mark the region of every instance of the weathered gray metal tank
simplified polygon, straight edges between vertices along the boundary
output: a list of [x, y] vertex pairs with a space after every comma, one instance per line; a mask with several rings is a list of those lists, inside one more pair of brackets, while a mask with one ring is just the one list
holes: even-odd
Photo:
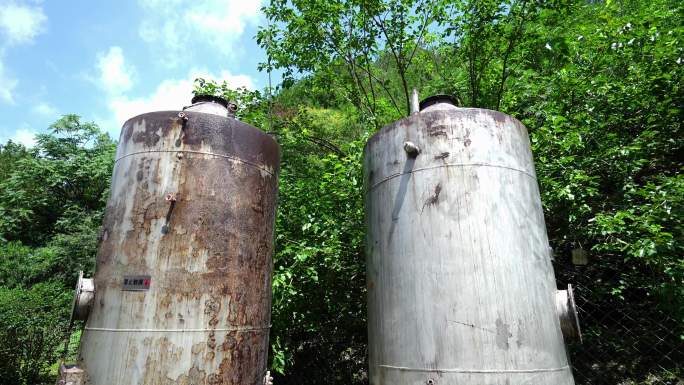
[[561, 324], [568, 325], [566, 339], [578, 337], [579, 331], [571, 293], [557, 292], [536, 176], [527, 131], [520, 122], [502, 113], [481, 109], [455, 107], [449, 98], [437, 96], [423, 101], [419, 112], [385, 127], [368, 141], [365, 150], [365, 175], [367, 227], [367, 271], [370, 367], [370, 385], [523, 385], [572, 385], [574, 381], [566, 354]]
[[183, 110], [147, 113], [128, 120], [122, 128], [112, 180], [111, 195], [107, 205], [94, 280], [95, 294], [80, 345], [79, 367], [87, 373], [87, 383], [93, 385], [212, 384], [261, 385], [266, 372], [270, 322], [273, 237], [279, 163], [279, 146], [269, 135], [232, 117], [227, 104], [218, 98], [193, 98], [193, 105]]

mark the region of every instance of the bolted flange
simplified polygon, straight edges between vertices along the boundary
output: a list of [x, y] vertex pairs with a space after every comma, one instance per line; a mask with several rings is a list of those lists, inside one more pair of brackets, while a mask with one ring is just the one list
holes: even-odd
[[576, 305], [575, 303], [572, 285], [568, 284], [567, 290], [556, 290], [556, 311], [560, 321], [561, 328], [564, 338], [568, 342], [582, 342], [582, 337]]
[[74, 320], [87, 320], [95, 294], [94, 280], [91, 278], [84, 278], [84, 272], [80, 271], [74, 294], [74, 299], [72, 304], [71, 319]]

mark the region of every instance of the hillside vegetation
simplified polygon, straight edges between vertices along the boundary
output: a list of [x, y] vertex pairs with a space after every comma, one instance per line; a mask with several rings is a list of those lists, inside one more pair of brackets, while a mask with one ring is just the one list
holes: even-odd
[[[672, 0], [636, 1], [483, 1], [273, 0], [264, 10], [270, 22], [255, 38], [270, 56], [261, 68], [284, 70], [284, 79], [271, 93], [232, 89], [207, 79], [198, 79], [196, 92], [223, 95], [239, 102], [238, 117], [275, 135], [282, 149], [273, 288], [272, 369], [278, 373], [277, 384], [363, 384], [367, 382], [362, 151], [367, 138], [386, 124], [407, 115], [410, 90], [415, 87], [425, 96], [442, 92], [456, 97], [461, 105], [499, 110], [520, 119], [529, 130], [559, 284], [578, 283], [591, 287], [590, 298], [594, 303], [626, 308], [638, 303], [667, 310], [680, 323], [676, 333], [684, 341], [684, 156], [682, 76], [684, 72], [684, 2]], [[32, 149], [8, 141], [0, 147], [0, 384], [37, 384], [54, 382], [54, 365], [62, 354], [72, 290], [79, 270], [93, 274], [99, 228], [107, 198], [116, 143], [94, 124], [70, 114], [57, 121]], [[623, 369], [606, 383], [647, 383], [637, 357], [621, 353], [620, 344], [608, 347]], [[578, 272], [571, 264], [572, 250], [586, 250], [590, 266]], [[601, 340], [600, 330], [588, 328], [585, 344]], [[684, 376], [680, 366], [663, 368], [671, 375]]]

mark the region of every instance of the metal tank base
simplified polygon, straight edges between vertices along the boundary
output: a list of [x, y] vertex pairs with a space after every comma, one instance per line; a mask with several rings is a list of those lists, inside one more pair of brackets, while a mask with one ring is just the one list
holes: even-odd
[[414, 368], [397, 369], [381, 368], [374, 373], [375, 379], [369, 383], [374, 384], [396, 384], [429, 385], [518, 385], [536, 384], [553, 385], [574, 385], [571, 375], [571, 368], [549, 369], [523, 371], [487, 370], [475, 371], [467, 368], [461, 369], [456, 368], [444, 369], [426, 369], [418, 370]]

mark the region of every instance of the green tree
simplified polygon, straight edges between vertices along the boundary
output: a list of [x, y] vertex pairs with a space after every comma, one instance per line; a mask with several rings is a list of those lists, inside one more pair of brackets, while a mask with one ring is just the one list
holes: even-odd
[[372, 120], [377, 120], [378, 109], [382, 107], [383, 101], [391, 103], [399, 116], [409, 113], [409, 100], [412, 86], [416, 85], [409, 84], [411, 72], [418, 71], [414, 66], [417, 52], [430, 33], [430, 29], [443, 14], [443, 2], [419, 0], [398, 1], [330, 1], [308, 0], [295, 2], [272, 1], [264, 10], [271, 24], [258, 32], [257, 41], [266, 51], [269, 59], [267, 63], [261, 64], [263, 68], [281, 68], [285, 70], [285, 76], [291, 78], [297, 74], [316, 74], [315, 78], [334, 83], [336, 87], [346, 92], [349, 101]]
[[[409, 89], [417, 86], [424, 94], [451, 93], [465, 106], [495, 108], [519, 118], [529, 129], [550, 239], [556, 253], [556, 270], [560, 283], [578, 283], [580, 296], [598, 309], [614, 309], [638, 321], [655, 322], [653, 314], [670, 314], [676, 320], [670, 332], [684, 336], [684, 239], [683, 118], [684, 5], [674, 0], [574, 1], [360, 1], [275, 0], [263, 9], [271, 24], [257, 35], [258, 42], [269, 54], [264, 69], [284, 69], [286, 80], [266, 94], [198, 79], [195, 92], [219, 95], [238, 102], [237, 118], [269, 131], [283, 147], [274, 259], [272, 363], [282, 382], [316, 384], [324, 377], [336, 384], [366, 384], [366, 342], [361, 159], [366, 138], [380, 127], [407, 114]], [[32, 150], [11, 142], [0, 146], [0, 329], [0, 352], [10, 358], [0, 367], [15, 384], [41, 380], [59, 348], [53, 342], [62, 331], [67, 316], [54, 308], [80, 268], [91, 272], [114, 158], [114, 143], [94, 125], [69, 114], [53, 125]], [[602, 323], [584, 322], [585, 346], [571, 349], [582, 375], [594, 383], [642, 383], [682, 377], [680, 341], [651, 339], [650, 334], [614, 337], [607, 329], [621, 326], [605, 319]], [[658, 357], [647, 354], [650, 343], [668, 349], [672, 364], [659, 366], [663, 373], [652, 372]], [[576, 249], [588, 251], [590, 263], [585, 267], [573, 267], [569, 256]], [[27, 344], [23, 336], [35, 336], [41, 344]], [[615, 362], [600, 359], [609, 355]]]
[[[662, 1], [638, 2], [576, 3], [566, 13], [544, 10], [521, 46], [530, 59], [518, 65], [501, 108], [520, 118], [531, 131], [531, 138], [550, 238], [557, 255], [557, 274], [560, 281], [578, 283], [583, 298], [598, 309], [609, 309], [625, 316], [618, 323], [606, 317], [599, 323], [584, 321], [585, 345], [574, 350], [585, 355], [575, 361], [583, 375], [594, 381], [647, 383], [660, 358], [646, 354], [657, 344], [659, 350], [678, 352], [679, 339], [648, 334], [614, 335], [610, 329], [623, 327], [620, 323], [635, 320], [644, 328], [664, 322], [657, 314], [668, 314], [675, 322], [667, 331], [684, 339], [684, 228], [682, 224], [684, 191], [681, 174], [684, 164], [680, 155], [684, 149], [682, 123], [684, 100], [681, 89], [683, 70], [681, 63], [684, 50], [681, 16], [684, 11], [681, 2]], [[573, 249], [583, 249], [589, 253], [590, 264], [584, 268], [572, 266], [570, 256]], [[611, 363], [593, 357], [620, 356], [621, 371], [611, 370]], [[663, 372], [681, 376], [681, 366], [658, 363]], [[669, 362], [681, 361], [684, 357], [673, 353]]]
[[0, 383], [27, 385], [54, 383], [54, 379], [50, 377], [50, 366], [58, 359], [68, 321], [71, 295], [60, 283], [46, 282], [35, 285], [30, 289], [8, 289], [0, 286], [0, 358], [0, 371], [2, 375]]
[[[274, 133], [284, 147], [274, 289], [275, 354], [287, 374], [301, 382], [300, 373], [315, 373], [316, 357], [323, 357], [359, 375], [363, 370], [340, 357], [361, 356], [342, 352], [336, 334], [350, 341], [363, 341], [365, 331], [350, 319], [338, 318], [348, 326], [330, 331], [322, 328], [335, 306], [347, 306], [339, 294], [317, 303], [320, 294], [342, 289], [363, 297], [362, 283], [350, 277], [361, 272], [362, 250], [348, 255], [344, 248], [358, 241], [335, 244], [329, 236], [330, 228], [342, 227], [352, 234], [359, 229], [345, 223], [360, 223], [360, 217], [339, 215], [341, 201], [332, 205], [327, 174], [340, 183], [348, 179], [329, 170], [333, 166], [350, 173], [357, 165], [366, 133], [405, 114], [407, 87], [419, 86], [425, 94], [446, 92], [456, 95], [463, 105], [498, 109], [522, 119], [530, 133], [550, 238], [557, 255], [556, 267], [560, 282], [574, 281], [591, 291], [581, 293], [590, 302], [623, 309], [636, 317], [649, 317], [630, 303], [665, 308], [681, 321], [684, 260], [682, 246], [682, 130], [682, 5], [673, 1], [576, 2], [511, 0], [507, 1], [445, 1], [415, 12], [416, 2], [272, 2], [265, 10], [272, 24], [257, 37], [270, 56], [264, 68], [285, 68], [286, 78], [273, 101]], [[644, 345], [649, 340], [608, 341], [604, 325], [588, 324], [587, 335], [596, 346], [620, 356], [625, 370], [610, 379], [646, 381], [647, 358], [624, 353], [629, 346]], [[571, 251], [581, 248], [590, 252], [589, 268], [580, 271], [570, 263]], [[608, 378], [606, 363], [587, 360], [586, 373]], [[324, 254], [340, 265], [335, 274], [323, 274], [330, 269], [318, 263]], [[338, 375], [339, 383], [361, 381], [363, 376]], [[315, 136], [326, 140], [333, 146], [328, 149], [311, 140]], [[344, 191], [352, 185], [335, 185], [336, 190]], [[341, 287], [336, 274], [349, 280]], [[339, 115], [350, 123], [337, 125]], [[361, 306], [353, 315], [365, 317]], [[344, 199], [356, 199], [351, 191]]]
[[50, 127], [50, 133], [39, 135], [35, 148], [30, 150], [10, 142], [0, 147], [0, 221], [0, 358], [1, 384], [30, 384], [55, 383], [50, 376], [55, 362], [60, 355], [68, 324], [72, 289], [80, 269], [92, 274], [94, 266], [98, 232], [109, 187], [114, 159], [115, 143], [93, 123], [83, 123], [77, 115], [66, 115]]
[[0, 180], [6, 179], [11, 172], [17, 167], [17, 162], [33, 155], [33, 151], [29, 150], [23, 145], [9, 141], [5, 144], [0, 144]]
[[95, 123], [82, 123], [77, 115], [66, 115], [51, 126], [51, 133], [37, 135], [37, 144], [32, 156], [26, 156], [14, 163], [13, 168], [4, 179], [0, 180], [0, 237], [9, 240], [19, 240], [26, 244], [39, 245], [55, 234], [57, 229], [76, 214], [87, 216], [89, 212], [100, 215], [106, 201], [114, 155], [115, 145], [108, 135], [101, 133]]
[[[595, 261], [620, 274], [626, 288], [643, 288], [656, 295], [662, 291], [681, 299], [684, 287], [682, 236], [682, 198], [681, 171], [684, 164], [678, 155], [684, 148], [682, 129], [682, 66], [677, 63], [684, 49], [681, 19], [682, 5], [667, 1], [645, 3], [578, 5], [570, 18], [561, 21], [553, 14], [544, 15], [547, 21], [537, 30], [538, 38], [527, 41], [528, 48], [536, 44], [543, 53], [516, 79], [514, 95], [504, 101], [504, 108], [520, 117], [530, 130], [550, 233], [557, 249], [568, 255], [570, 249], [582, 247], [593, 250], [599, 258]], [[619, 296], [621, 288], [617, 285], [608, 291]]]

